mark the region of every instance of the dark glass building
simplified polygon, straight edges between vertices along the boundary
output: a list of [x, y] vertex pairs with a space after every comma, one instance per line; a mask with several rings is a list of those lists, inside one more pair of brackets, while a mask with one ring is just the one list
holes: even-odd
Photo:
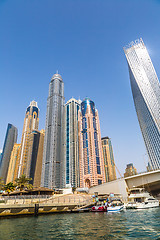
[[6, 134], [3, 148], [1, 161], [0, 174], [0, 178], [1, 176], [4, 182], [5, 184], [6, 182], [6, 181], [8, 170], [10, 159], [11, 154], [14, 144], [15, 142], [16, 144], [17, 139], [18, 131], [16, 127], [9, 123], [8, 125]]

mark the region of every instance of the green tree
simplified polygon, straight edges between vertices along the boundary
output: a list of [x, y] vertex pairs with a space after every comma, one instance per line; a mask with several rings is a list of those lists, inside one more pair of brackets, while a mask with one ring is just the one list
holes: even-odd
[[5, 190], [9, 195], [9, 193], [14, 191], [15, 189], [15, 185], [11, 182], [10, 182], [4, 186], [3, 190]]
[[20, 176], [22, 177], [20, 177], [15, 180], [16, 184], [16, 185], [20, 190], [21, 191], [26, 188], [28, 189], [32, 189], [33, 187], [31, 183], [30, 185], [30, 180], [31, 182], [32, 178], [27, 178], [24, 173], [23, 175]]

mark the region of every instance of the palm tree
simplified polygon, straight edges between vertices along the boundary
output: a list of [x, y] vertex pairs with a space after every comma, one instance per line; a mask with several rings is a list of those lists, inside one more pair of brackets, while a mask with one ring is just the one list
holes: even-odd
[[0, 190], [2, 190], [4, 186], [4, 183], [1, 177], [0, 180]]
[[4, 189], [7, 193], [8, 191], [8, 196], [11, 191], [12, 193], [15, 189], [15, 185], [11, 182], [10, 182], [4, 186], [3, 191]]
[[22, 177], [17, 178], [15, 181], [17, 186], [20, 190], [21, 192], [24, 188], [31, 189], [33, 188], [32, 184], [28, 183], [33, 179], [31, 178], [27, 178], [24, 173], [23, 175], [20, 176]]

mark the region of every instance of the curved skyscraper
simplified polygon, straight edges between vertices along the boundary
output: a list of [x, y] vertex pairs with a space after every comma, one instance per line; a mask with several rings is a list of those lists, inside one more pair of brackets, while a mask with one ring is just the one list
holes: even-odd
[[151, 169], [156, 169], [160, 168], [160, 84], [154, 68], [147, 50], [142, 40], [142, 39], [130, 43], [128, 46], [124, 47], [124, 51], [127, 59], [129, 70], [131, 86], [134, 102], [139, 122], [141, 130], [144, 140], [149, 158], [149, 162]]
[[45, 131], [44, 147], [43, 158], [42, 173], [41, 186], [49, 188], [58, 188], [62, 185], [61, 180], [62, 182], [61, 173], [61, 168], [63, 160], [63, 147], [62, 130], [64, 102], [64, 84], [62, 78], [59, 74], [54, 74], [49, 85], [49, 94], [47, 102], [46, 124]]

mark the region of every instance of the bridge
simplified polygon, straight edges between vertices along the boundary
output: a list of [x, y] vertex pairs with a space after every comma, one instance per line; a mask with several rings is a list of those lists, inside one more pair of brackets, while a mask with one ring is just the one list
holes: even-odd
[[89, 189], [89, 193], [94, 194], [94, 192], [98, 192], [99, 195], [108, 194], [113, 193], [117, 195], [121, 195], [122, 196], [124, 200], [126, 200], [128, 195], [128, 190], [135, 187], [143, 187], [154, 196], [158, 195], [160, 192], [160, 169], [152, 171], [136, 174], [138, 175], [129, 176], [131, 177], [122, 178], [109, 182], [96, 186], [92, 187]]

